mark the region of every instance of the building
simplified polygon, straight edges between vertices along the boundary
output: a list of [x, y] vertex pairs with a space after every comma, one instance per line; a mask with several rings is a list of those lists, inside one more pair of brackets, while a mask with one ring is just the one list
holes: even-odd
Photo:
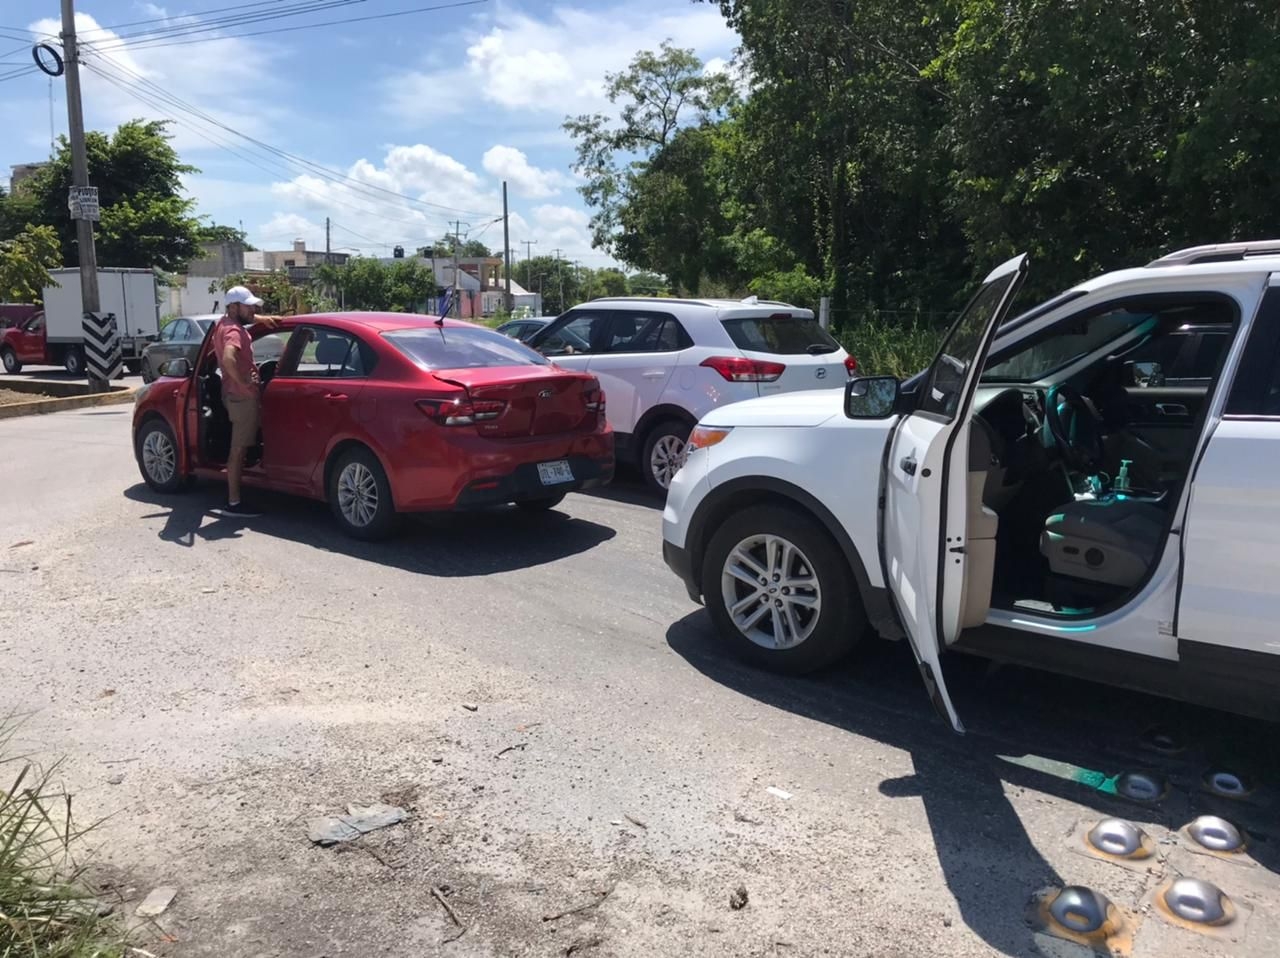
[[[542, 316], [542, 294], [529, 292], [513, 280], [511, 284], [511, 291], [513, 303], [512, 310], [513, 315], [522, 314], [532, 316]], [[482, 291], [482, 316], [489, 317], [498, 313], [503, 309], [506, 292], [505, 281], [497, 287]]]
[[267, 272], [287, 270], [291, 282], [302, 283], [309, 282], [313, 277], [314, 267], [328, 263], [341, 266], [350, 258], [348, 253], [327, 252], [307, 249], [304, 241], [300, 239], [294, 241], [292, 249], [279, 251], [247, 251], [244, 255], [244, 269], [248, 271]]
[[29, 163], [12, 165], [9, 190], [10, 194], [14, 193], [20, 184], [34, 175], [40, 170], [48, 165], [48, 160]]

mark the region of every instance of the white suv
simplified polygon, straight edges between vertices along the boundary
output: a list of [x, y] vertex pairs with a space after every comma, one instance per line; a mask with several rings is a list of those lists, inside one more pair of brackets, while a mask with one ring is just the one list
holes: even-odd
[[530, 339], [528, 344], [566, 368], [587, 370], [599, 380], [606, 395], [619, 458], [639, 464], [649, 485], [664, 491], [683, 460], [686, 439], [697, 421], [712, 410], [734, 402], [785, 392], [824, 389], [836, 397], [856, 367], [854, 360], [821, 328], [810, 310], [753, 298], [743, 301], [636, 298], [605, 298], [576, 306]]
[[[939, 655], [948, 647], [1280, 720], [1280, 241], [1195, 248], [1086, 282], [1007, 322], [1005, 318], [1027, 266], [1023, 256], [994, 270], [945, 339], [933, 366], [904, 384], [890, 378], [853, 379], [842, 396], [812, 393], [755, 400], [706, 414], [691, 438], [686, 464], [672, 482], [664, 516], [664, 556], [696, 599], [703, 598], [725, 642], [759, 665], [793, 674], [820, 668], [846, 653], [868, 628], [910, 641], [934, 704], [959, 732], [963, 729], [946, 689]], [[1198, 331], [1196, 375], [1168, 376], [1159, 359], [1188, 348], [1188, 331]]]

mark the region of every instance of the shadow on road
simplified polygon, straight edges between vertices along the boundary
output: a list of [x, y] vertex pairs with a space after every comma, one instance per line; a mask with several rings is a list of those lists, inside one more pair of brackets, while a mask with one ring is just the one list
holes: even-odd
[[[939, 863], [964, 922], [992, 948], [1008, 956], [1035, 955], [1022, 906], [1041, 887], [1072, 884], [1072, 875], [1060, 875], [1039, 851], [1005, 792], [1011, 786], [1085, 805], [1102, 817], [1117, 816], [1177, 829], [1200, 814], [1217, 814], [1244, 826], [1254, 839], [1253, 857], [1273, 872], [1280, 872], [1280, 834], [1274, 804], [1234, 802], [1205, 793], [1200, 783], [1207, 767], [1229, 767], [1262, 782], [1276, 783], [1275, 726], [1135, 693], [1012, 667], [997, 668], [980, 660], [954, 656], [945, 661], [949, 689], [970, 734], [958, 737], [933, 713], [907, 644], [867, 641], [850, 662], [814, 679], [777, 677], [740, 663], [724, 649], [706, 614], [700, 610], [670, 627], [668, 645], [708, 678], [766, 704], [910, 752], [916, 772], [911, 776], [879, 782], [885, 796], [918, 798], [923, 802]], [[1101, 771], [1108, 776], [1131, 770], [1150, 770], [1165, 777], [1171, 785], [1167, 797], [1157, 805], [1137, 804], [1076, 782], [1068, 769]], [[1187, 744], [1179, 756], [1161, 755], [1143, 744], [1144, 734], [1157, 725]]]
[[584, 491], [582, 494], [598, 499], [661, 511], [665, 505], [665, 497], [649, 488], [637, 470], [620, 465], [616, 479], [608, 485]]
[[159, 507], [142, 518], [166, 520], [158, 535], [162, 541], [189, 548], [198, 542], [238, 538], [247, 530], [418, 574], [439, 577], [471, 577], [529, 568], [585, 552], [615, 537], [615, 531], [607, 526], [571, 517], [563, 508], [545, 513], [526, 513], [513, 507], [474, 512], [403, 517], [401, 535], [388, 541], [369, 543], [351, 539], [339, 531], [325, 504], [289, 496], [257, 492], [254, 499], [263, 505], [264, 516], [250, 520], [223, 518], [210, 513], [221, 501], [222, 487], [200, 484], [185, 494], [163, 495], [140, 483], [125, 491], [127, 499]]

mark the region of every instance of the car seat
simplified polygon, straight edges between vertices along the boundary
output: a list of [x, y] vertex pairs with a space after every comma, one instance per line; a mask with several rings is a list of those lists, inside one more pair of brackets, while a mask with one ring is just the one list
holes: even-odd
[[1055, 574], [1107, 585], [1131, 588], [1138, 585], [1147, 574], [1156, 556], [1166, 525], [1166, 511], [1153, 503], [1120, 496], [1109, 496], [1099, 499], [1086, 499], [1067, 503], [1046, 519], [1040, 547]]

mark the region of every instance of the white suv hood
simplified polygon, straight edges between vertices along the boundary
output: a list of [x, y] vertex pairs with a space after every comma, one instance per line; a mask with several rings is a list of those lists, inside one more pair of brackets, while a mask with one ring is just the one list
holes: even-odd
[[703, 425], [715, 427], [746, 426], [767, 426], [816, 427], [836, 416], [843, 414], [844, 389], [826, 389], [787, 393], [742, 401], [712, 410], [702, 420]]

